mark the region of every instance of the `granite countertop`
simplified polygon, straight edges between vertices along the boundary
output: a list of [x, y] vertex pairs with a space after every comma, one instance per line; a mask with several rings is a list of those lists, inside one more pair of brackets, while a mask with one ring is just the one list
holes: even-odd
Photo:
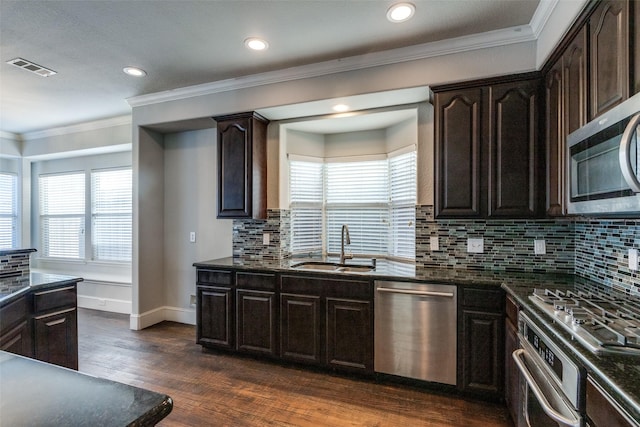
[[[481, 270], [424, 268], [410, 264], [385, 260], [377, 260], [375, 270], [366, 272], [334, 272], [330, 271], [297, 269], [292, 266], [306, 261], [319, 262], [337, 262], [338, 258], [298, 258], [278, 260], [251, 260], [228, 257], [207, 261], [197, 262], [192, 265], [201, 268], [230, 269], [244, 271], [278, 272], [282, 273], [291, 272], [308, 275], [336, 276], [377, 280], [412, 281], [464, 285], [482, 285], [499, 287], [507, 280], [516, 283], [528, 284], [534, 282], [555, 283], [564, 284], [569, 283], [573, 280], [573, 276], [568, 274], [516, 272], [499, 270], [491, 271]], [[347, 264], [362, 265], [371, 265], [370, 259], [350, 259]]]
[[167, 416], [171, 411], [173, 406], [172, 399], [166, 395], [108, 380], [91, 376], [42, 362], [0, 351], [0, 425], [5, 426], [118, 426], [152, 426]]
[[25, 249], [4, 249], [0, 250], [0, 256], [7, 256], [21, 254], [28, 254], [38, 251], [34, 248], [27, 248]]
[[51, 287], [62, 286], [68, 284], [70, 285], [82, 281], [82, 278], [70, 276], [54, 274], [38, 273], [33, 272], [28, 275], [0, 278], [0, 307], [7, 304], [32, 290], [39, 290]]
[[[640, 353], [629, 355], [610, 354], [598, 355], [592, 353], [575, 340], [559, 326], [554, 326], [553, 319], [530, 302], [529, 298], [534, 288], [554, 288], [548, 283], [535, 282], [527, 283], [516, 283], [505, 280], [503, 287], [532, 318], [543, 324], [547, 332], [554, 336], [568, 354], [573, 354], [580, 363], [586, 368], [588, 375], [613, 397], [628, 414], [640, 425]], [[573, 279], [564, 284], [558, 283], [554, 287], [559, 290], [588, 291], [596, 287], [600, 291], [613, 292], [577, 276], [573, 276]]]

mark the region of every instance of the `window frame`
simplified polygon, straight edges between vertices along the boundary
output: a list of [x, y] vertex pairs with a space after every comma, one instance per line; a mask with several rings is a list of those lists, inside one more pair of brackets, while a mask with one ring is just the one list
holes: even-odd
[[10, 191], [12, 199], [11, 204], [13, 208], [10, 213], [4, 213], [0, 211], [0, 218], [9, 218], [11, 223], [11, 230], [10, 234], [11, 244], [6, 248], [0, 245], [0, 250], [5, 249], [12, 249], [18, 247], [20, 239], [19, 216], [20, 207], [19, 206], [19, 174], [14, 172], [0, 172], [0, 176], [4, 176], [12, 178], [12, 188]]

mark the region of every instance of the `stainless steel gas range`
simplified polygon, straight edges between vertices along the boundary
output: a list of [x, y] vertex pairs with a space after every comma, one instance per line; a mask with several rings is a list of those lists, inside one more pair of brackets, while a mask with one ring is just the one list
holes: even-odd
[[621, 296], [611, 296], [603, 293], [575, 291], [569, 290], [565, 291], [546, 289], [535, 289], [530, 298], [533, 303], [552, 318], [563, 328], [590, 351], [597, 354], [608, 353], [637, 353], [640, 357], [640, 302], [631, 298], [625, 298]]
[[[544, 427], [582, 427], [586, 425], [585, 401], [587, 373], [597, 375], [614, 389], [620, 384], [631, 384], [619, 377], [639, 378], [640, 364], [640, 302], [637, 298], [613, 291], [604, 291], [597, 287], [577, 283], [573, 286], [568, 285], [543, 289], [530, 290], [520, 296], [527, 302], [518, 315], [520, 348], [513, 353], [513, 357], [520, 372], [524, 389], [520, 399], [520, 419], [515, 421], [517, 426]], [[634, 385], [630, 395], [624, 390], [619, 390], [619, 396], [630, 404], [634, 413], [638, 415], [640, 399]], [[612, 372], [616, 378], [606, 376]], [[629, 425], [638, 425], [636, 416], [636, 421]]]

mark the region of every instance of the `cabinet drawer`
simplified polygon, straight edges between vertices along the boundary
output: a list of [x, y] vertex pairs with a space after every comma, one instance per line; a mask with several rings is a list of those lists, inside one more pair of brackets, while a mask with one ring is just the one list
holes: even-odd
[[232, 274], [230, 271], [218, 270], [205, 270], [197, 269], [197, 281], [200, 283], [206, 283], [231, 286], [232, 282]]
[[370, 281], [347, 280], [326, 280], [325, 285], [326, 297], [332, 297], [367, 300], [372, 300], [373, 285]]
[[34, 313], [39, 313], [62, 308], [67, 308], [71, 307], [75, 308], [77, 303], [76, 290], [75, 286], [66, 287], [33, 293], [33, 301]]
[[505, 297], [502, 290], [470, 288], [465, 288], [463, 291], [463, 298], [462, 305], [465, 307], [471, 307], [487, 309], [491, 311], [502, 312]]
[[236, 275], [236, 283], [237, 287], [245, 289], [266, 290], [275, 290], [276, 287], [275, 274], [263, 273], [245, 273], [238, 272]]
[[292, 275], [281, 275], [281, 291], [285, 293], [313, 295], [319, 295], [322, 293], [323, 285], [327, 279], [321, 278]]

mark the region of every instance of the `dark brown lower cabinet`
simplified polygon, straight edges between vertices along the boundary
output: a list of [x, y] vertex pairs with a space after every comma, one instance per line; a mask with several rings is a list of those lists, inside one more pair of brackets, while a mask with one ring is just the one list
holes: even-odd
[[587, 418], [586, 427], [631, 427], [635, 425], [629, 419], [613, 402], [606, 392], [589, 377], [586, 382], [586, 408]]
[[78, 366], [77, 319], [77, 309], [74, 307], [66, 310], [34, 317], [34, 348], [35, 358], [39, 360], [77, 370]]
[[236, 310], [237, 314], [237, 347], [239, 351], [275, 356], [277, 355], [276, 336], [276, 296], [275, 292], [238, 289], [236, 298], [237, 306]]
[[524, 425], [522, 420], [523, 416], [520, 406], [521, 398], [523, 393], [521, 381], [521, 376], [512, 356], [513, 352], [519, 348], [519, 344], [517, 332], [517, 328], [508, 317], [505, 321], [505, 401], [514, 425], [517, 426]]
[[372, 334], [371, 325], [371, 304], [367, 301], [350, 300], [331, 298], [327, 298], [326, 304], [327, 344], [327, 362], [329, 366], [343, 369], [363, 371], [371, 371], [372, 365], [371, 338]]
[[228, 349], [234, 348], [233, 331], [233, 291], [230, 287], [197, 286], [197, 342], [202, 345]]
[[0, 339], [0, 350], [1, 350], [28, 357], [32, 357], [33, 353], [32, 346], [31, 329], [27, 320], [23, 320], [19, 325], [6, 331], [3, 330]]
[[504, 292], [499, 289], [464, 287], [459, 302], [459, 349], [458, 386], [462, 391], [489, 399], [501, 401], [504, 397], [504, 359], [505, 355], [504, 338]]
[[321, 344], [322, 332], [321, 313], [320, 304], [321, 300], [320, 296], [288, 294], [281, 294], [280, 299], [281, 303], [280, 312], [281, 323], [280, 327], [281, 355], [283, 359], [299, 362], [320, 365], [323, 357]]

